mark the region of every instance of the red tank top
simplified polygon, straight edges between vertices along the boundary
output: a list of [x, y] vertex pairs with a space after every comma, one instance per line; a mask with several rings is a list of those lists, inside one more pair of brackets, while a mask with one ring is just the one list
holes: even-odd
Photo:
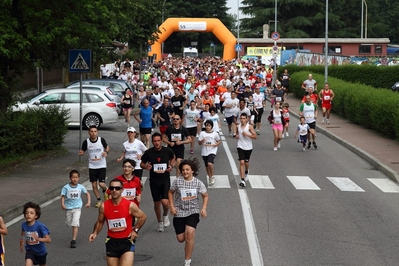
[[114, 238], [127, 238], [131, 232], [133, 223], [133, 218], [131, 214], [129, 214], [129, 210], [131, 201], [126, 199], [122, 198], [122, 201], [115, 207], [111, 199], [104, 202], [104, 215], [106, 219], [108, 228], [108, 236]]
[[331, 90], [325, 91], [327, 90], [323, 90], [322, 97], [322, 103], [326, 104], [330, 104], [331, 102]]
[[123, 190], [122, 197], [124, 198], [134, 202], [139, 208], [139, 203], [137, 200], [137, 196], [142, 194], [141, 193], [141, 184], [140, 180], [137, 176], [133, 176], [132, 180], [127, 180], [122, 174], [114, 179], [120, 180], [123, 184], [124, 192]]

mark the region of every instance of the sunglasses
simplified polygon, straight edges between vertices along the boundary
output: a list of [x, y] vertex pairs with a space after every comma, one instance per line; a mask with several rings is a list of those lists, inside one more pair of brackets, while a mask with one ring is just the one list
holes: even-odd
[[122, 189], [122, 187], [116, 186], [109, 186], [109, 190], [111, 191], [116, 190], [118, 191]]
[[178, 118], [173, 118], [174, 122], [175, 121], [181, 120]]

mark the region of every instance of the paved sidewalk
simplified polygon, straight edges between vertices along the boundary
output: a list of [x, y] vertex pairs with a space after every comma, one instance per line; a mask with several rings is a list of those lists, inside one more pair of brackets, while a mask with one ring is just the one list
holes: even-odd
[[[75, 168], [82, 173], [87, 173], [87, 162], [78, 163], [77, 148], [70, 148], [66, 155], [52, 159], [37, 160], [21, 166], [10, 172], [0, 177], [1, 190], [0, 197], [0, 215], [4, 217], [7, 222], [22, 213], [22, 207], [26, 202], [31, 201], [41, 204], [50, 199], [59, 196], [62, 186], [68, 182], [68, 177], [64, 174]], [[339, 117], [332, 114], [330, 118], [330, 125], [325, 124], [321, 124], [322, 117], [320, 109], [319, 112], [317, 130], [348, 148], [396, 182], [399, 182], [399, 143], [382, 137], [372, 131], [351, 123]], [[291, 114], [297, 116], [300, 105], [300, 100], [290, 97], [286, 100], [290, 105]], [[81, 182], [88, 179], [88, 175], [82, 175]], [[110, 164], [109, 168], [116, 167], [116, 164]]]

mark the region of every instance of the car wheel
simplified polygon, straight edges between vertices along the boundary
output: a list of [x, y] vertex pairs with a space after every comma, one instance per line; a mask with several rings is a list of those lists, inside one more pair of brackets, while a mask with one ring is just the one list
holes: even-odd
[[87, 128], [94, 125], [95, 126], [98, 128], [100, 126], [101, 122], [101, 118], [98, 114], [90, 113], [85, 116], [83, 120], [83, 125]]

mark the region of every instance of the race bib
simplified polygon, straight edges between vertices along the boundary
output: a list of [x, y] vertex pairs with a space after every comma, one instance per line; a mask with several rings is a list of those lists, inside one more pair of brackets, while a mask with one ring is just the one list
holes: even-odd
[[101, 153], [93, 153], [92, 155], [91, 153], [90, 161], [95, 162], [95, 161], [99, 161], [103, 158], [102, 157]]
[[276, 97], [275, 101], [276, 100], [277, 101], [281, 101], [282, 98], [280, 97]]
[[180, 101], [175, 101], [177, 102], [173, 102], [173, 106], [178, 107], [182, 106], [181, 105]]
[[81, 190], [77, 189], [73, 189], [75, 190], [69, 190], [67, 194], [67, 198], [72, 199], [76, 199], [80, 198], [81, 194]]
[[177, 141], [181, 140], [181, 134], [179, 133], [171, 133], [171, 141]]
[[38, 235], [37, 232], [25, 232], [25, 234], [26, 244], [31, 245], [35, 245], [39, 244], [39, 241], [34, 239], [32, 235], [34, 234]]
[[123, 192], [122, 193], [122, 197], [123, 197], [129, 200], [132, 200], [136, 198], [136, 188], [124, 188]]
[[197, 197], [197, 193], [196, 189], [182, 189], [181, 192], [181, 196], [183, 201], [192, 200], [190, 199], [195, 199]]
[[153, 167], [153, 171], [156, 173], [164, 173], [167, 169], [167, 164], [165, 163], [161, 163], [163, 164], [154, 164]]
[[112, 219], [108, 220], [108, 226], [110, 231], [116, 232], [125, 230], [127, 228], [127, 224], [125, 218], [121, 218], [117, 219]]
[[324, 97], [324, 101], [325, 99], [326, 101], [330, 100], [330, 96], [329, 95], [325, 95]]

